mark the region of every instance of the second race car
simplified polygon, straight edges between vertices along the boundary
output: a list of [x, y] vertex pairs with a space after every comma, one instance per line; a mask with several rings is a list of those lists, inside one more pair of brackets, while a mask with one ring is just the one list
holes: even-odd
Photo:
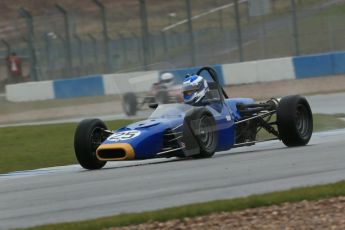
[[163, 104], [181, 102], [183, 101], [182, 97], [181, 88], [181, 84], [177, 84], [173, 74], [169, 72], [165, 72], [160, 75], [158, 82], [154, 83], [151, 88], [149, 92], [142, 94], [131, 92], [127, 92], [123, 95], [122, 102], [123, 110], [127, 116], [131, 116], [136, 115], [137, 111], [141, 109], [151, 103], [156, 103]]

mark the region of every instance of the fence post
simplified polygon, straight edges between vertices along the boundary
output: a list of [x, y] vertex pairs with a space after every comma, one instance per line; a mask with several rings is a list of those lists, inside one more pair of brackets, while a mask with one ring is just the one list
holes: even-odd
[[[7, 54], [8, 57], [11, 53], [11, 46], [6, 40], [2, 39], [1, 38], [2, 43], [6, 46]], [[8, 80], [10, 77], [9, 68], [6, 68], [7, 71], [6, 72]]]
[[55, 36], [56, 39], [56, 35], [55, 34], [51, 34], [46, 32], [43, 36], [44, 36], [45, 45], [46, 61], [46, 68], [48, 69], [53, 68], [53, 64], [54, 62], [52, 56], [52, 43], [51, 39], [53, 39], [52, 36]]
[[[62, 49], [61, 47], [61, 51], [63, 51], [64, 56], [65, 56], [69, 55], [67, 53], [66, 44], [67, 40], [62, 36], [59, 34], [56, 35], [58, 39], [61, 43]], [[60, 77], [68, 78], [70, 74], [69, 70], [67, 68], [66, 70], [66, 65], [65, 68], [63, 70], [63, 76]]]
[[140, 44], [140, 40], [136, 33], [132, 32], [131, 31], [132, 37], [133, 37], [135, 41], [135, 45], [134, 47], [137, 52], [135, 56], [137, 57], [138, 64], [140, 62], [141, 58], [141, 53], [142, 55]]
[[261, 44], [262, 48], [261, 46], [262, 55], [261, 59], [265, 59], [267, 55], [267, 50], [266, 37], [267, 35], [265, 21], [265, 17], [263, 16], [261, 16], [261, 30], [260, 34], [261, 38]]
[[31, 63], [30, 68], [30, 76], [34, 81], [38, 81], [38, 71], [37, 73], [38, 68], [37, 63], [37, 59], [34, 44], [34, 34], [33, 19], [31, 13], [27, 10], [21, 7], [19, 10], [19, 14], [26, 19], [27, 29], [27, 40], [28, 46], [30, 53], [30, 59]]
[[98, 61], [99, 63], [98, 59], [97, 44], [97, 40], [92, 34], [88, 34], [88, 36], [90, 39], [92, 43], [92, 48], [93, 46], [92, 51], [93, 49], [94, 59], [95, 62], [98, 66]]
[[294, 41], [295, 51], [295, 55], [298, 56], [300, 55], [299, 36], [297, 17], [296, 6], [296, 2], [295, 0], [291, 0], [291, 7], [292, 19], [293, 33]]
[[47, 32], [46, 31], [43, 35], [43, 36], [45, 43], [45, 47], [46, 63], [46, 68], [49, 69], [50, 67], [50, 43], [49, 36]]
[[242, 35], [241, 24], [240, 20], [240, 16], [239, 9], [238, 0], [234, 0], [234, 5], [235, 17], [236, 25], [237, 35], [237, 39], [239, 54], [239, 61], [242, 62], [244, 61], [243, 52]]
[[327, 27], [329, 36], [328, 37], [329, 43], [329, 47], [331, 51], [335, 51], [336, 50], [335, 48], [334, 31], [335, 31], [333, 25], [334, 20], [334, 16], [327, 15]]
[[101, 13], [101, 17], [103, 30], [104, 50], [106, 58], [106, 70], [108, 73], [113, 71], [112, 65], [111, 62], [111, 57], [110, 53], [108, 28], [107, 21], [107, 16], [105, 6], [98, 0], [93, 0], [93, 1], [99, 8]]
[[[85, 70], [84, 67], [84, 63], [83, 48], [83, 42], [81, 38], [76, 34], [74, 34], [74, 37], [78, 44], [78, 49], [79, 63], [82, 70], [84, 71]], [[84, 74], [83, 72], [81, 73]]]
[[68, 13], [61, 5], [57, 4], [55, 4], [55, 7], [59, 10], [57, 11], [61, 12], [64, 18], [65, 39], [66, 53], [67, 67], [67, 71], [69, 75], [72, 74], [72, 65], [73, 67], [72, 57], [71, 42], [70, 29]]
[[153, 60], [156, 54], [155, 45], [155, 38], [154, 34], [149, 33], [150, 48], [151, 60]]
[[6, 40], [2, 39], [1, 38], [2, 43], [6, 46], [7, 54], [8, 55], [10, 55], [11, 51], [11, 46]]
[[121, 33], [117, 33], [119, 38], [121, 42], [122, 51], [125, 63], [129, 62], [128, 61], [127, 47], [127, 43], [125, 38]]
[[[218, 13], [219, 28], [222, 35], [223, 37], [224, 33], [224, 29], [223, 16], [223, 10], [219, 10]], [[219, 0], [216, 1], [216, 5], [217, 7], [221, 6], [221, 4]]]
[[195, 66], [196, 64], [196, 51], [195, 44], [194, 33], [192, 23], [192, 19], [191, 4], [191, 0], [186, 0], [187, 17], [188, 21], [188, 25], [189, 41], [191, 49], [191, 54], [192, 66]]
[[143, 60], [144, 70], [148, 70], [148, 65], [150, 61], [150, 48], [148, 22], [147, 17], [146, 0], [139, 0], [140, 8], [140, 14], [141, 28], [142, 38], [143, 56]]
[[162, 30], [161, 33], [162, 43], [163, 45], [164, 57], [165, 55], [164, 59], [167, 59], [168, 55], [168, 52], [167, 39], [165, 32], [165, 31]]

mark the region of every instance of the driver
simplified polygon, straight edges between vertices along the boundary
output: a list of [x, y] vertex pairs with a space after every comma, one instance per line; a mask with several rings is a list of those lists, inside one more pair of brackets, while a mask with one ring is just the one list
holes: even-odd
[[174, 85], [174, 76], [173, 74], [169, 72], [164, 72], [166, 73], [163, 73], [160, 77], [159, 83], [167, 87]]
[[187, 75], [183, 82], [182, 88], [183, 96], [184, 101], [186, 104], [195, 105], [197, 106], [202, 104], [202, 100], [206, 95], [206, 94], [209, 90], [209, 88], [207, 82], [202, 76], [196, 75], [189, 76]]

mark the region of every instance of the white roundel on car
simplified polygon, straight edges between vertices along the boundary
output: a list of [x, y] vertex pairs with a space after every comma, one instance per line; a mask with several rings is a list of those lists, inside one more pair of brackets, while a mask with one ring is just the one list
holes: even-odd
[[123, 141], [134, 138], [140, 135], [141, 132], [137, 130], [131, 130], [129, 131], [124, 131], [115, 133], [108, 137], [108, 141], [116, 142]]

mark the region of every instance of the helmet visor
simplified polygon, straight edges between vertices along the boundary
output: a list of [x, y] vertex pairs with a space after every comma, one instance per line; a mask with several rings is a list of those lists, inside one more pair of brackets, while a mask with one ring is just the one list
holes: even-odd
[[198, 84], [192, 84], [184, 85], [183, 88], [183, 93], [184, 99], [188, 101], [188, 100], [193, 99], [194, 95], [198, 92], [204, 88], [204, 86], [203, 82], [199, 82]]
[[194, 94], [196, 91], [194, 90], [187, 90], [189, 91], [184, 91], [183, 94], [184, 98], [187, 100], [191, 98]]

